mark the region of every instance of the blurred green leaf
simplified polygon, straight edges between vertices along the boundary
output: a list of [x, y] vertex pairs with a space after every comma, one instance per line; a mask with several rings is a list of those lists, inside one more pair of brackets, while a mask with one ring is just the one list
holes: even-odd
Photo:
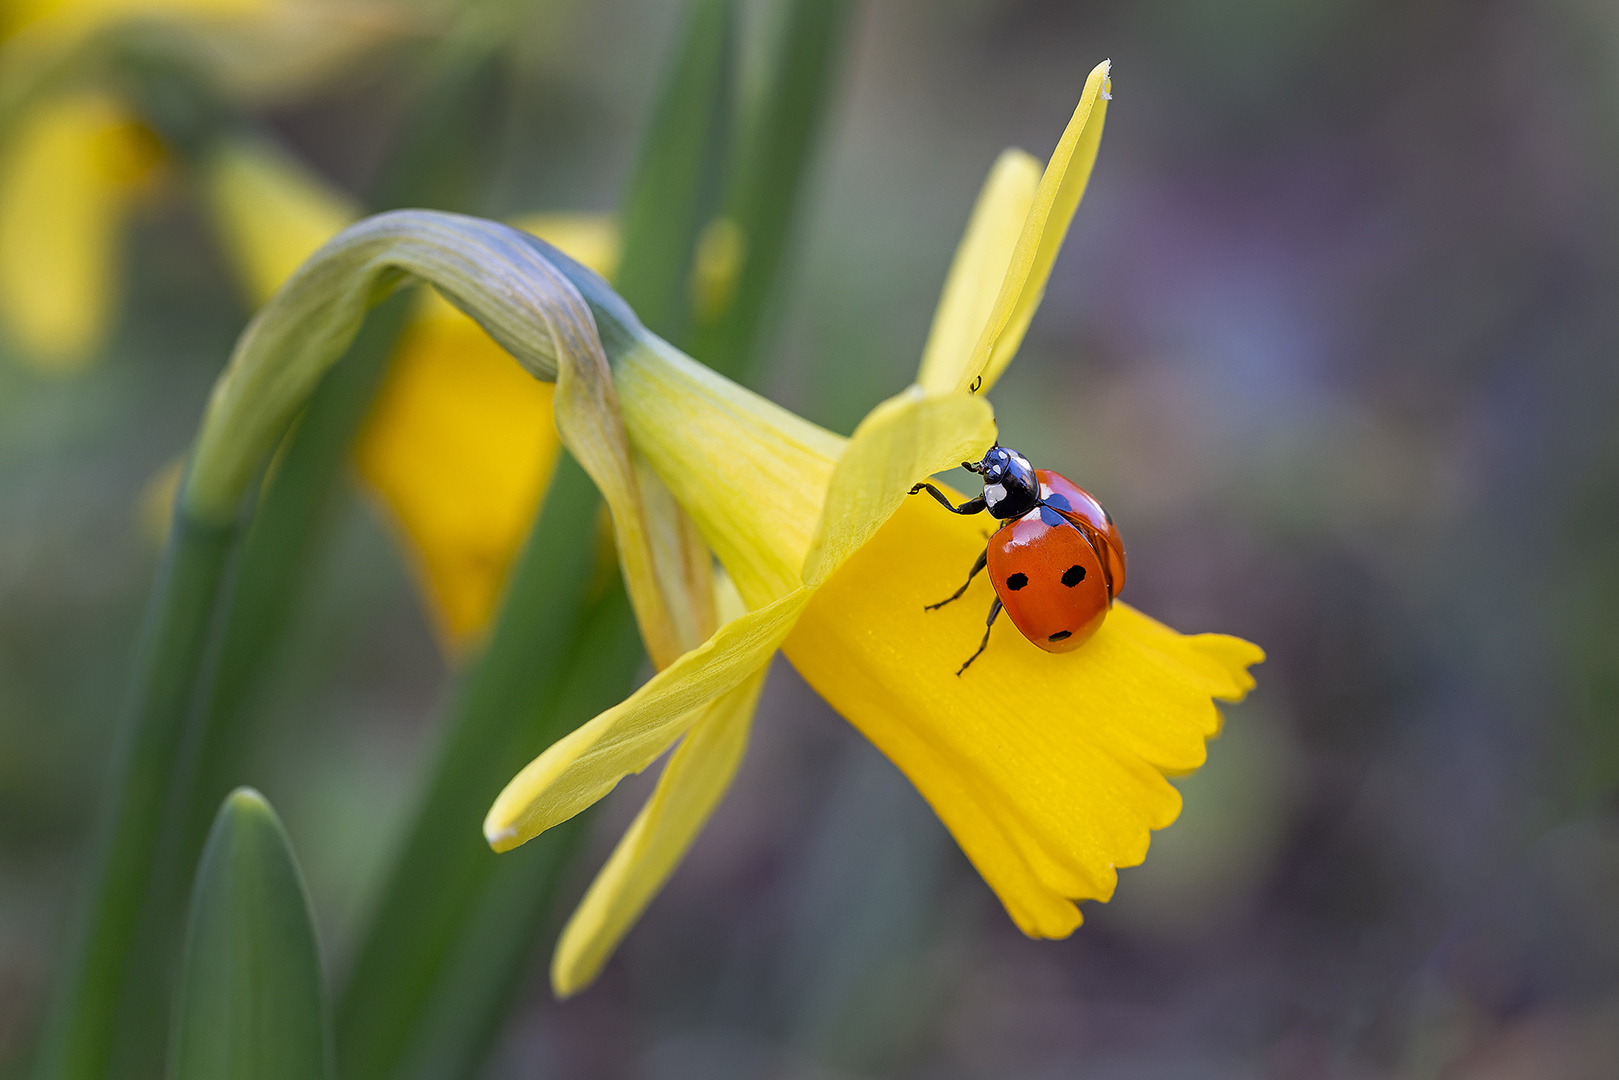
[[309, 1080], [331, 1076], [331, 1050], [319, 954], [305, 888], [286, 834], [272, 808], [257, 792], [243, 787], [230, 794], [221, 806], [199, 866], [193, 895], [169, 1076], [173, 1080]]
[[750, 110], [729, 177], [721, 212], [738, 230], [740, 260], [729, 302], [701, 320], [693, 333], [691, 351], [696, 358], [728, 376], [746, 381], [758, 349], [761, 328], [777, 289], [795, 215], [804, 190], [807, 168], [828, 108], [850, 18], [853, 0], [789, 0], [769, 62], [766, 88], [756, 107]]
[[176, 831], [169, 827], [173, 792], [189, 790], [186, 722], [193, 709], [199, 677], [208, 659], [213, 614], [222, 592], [237, 530], [204, 526], [176, 514], [134, 665], [135, 676], [119, 726], [111, 792], [99, 818], [98, 835], [89, 863], [91, 878], [71, 951], [60, 966], [55, 1001], [38, 1057], [37, 1074], [43, 1080], [90, 1080], [106, 1075], [120, 1038], [158, 1045], [162, 1034], [117, 1021], [121, 1013], [161, 1017], [162, 1004], [153, 1005], [155, 980], [166, 964], [172, 921], [152, 908], [165, 905], [169, 894], [160, 884], [173, 860]]
[[245, 716], [285, 632], [312, 553], [335, 514], [349, 447], [381, 379], [413, 300], [410, 295], [393, 296], [373, 310], [349, 351], [322, 382], [283, 447], [245, 540], [231, 606], [224, 623], [222, 642], [203, 739], [197, 787], [192, 802], [188, 850], [198, 852], [215, 807], [241, 772], [249, 732]]
[[[494, 864], [420, 1013], [420, 1025], [409, 1052], [394, 1075], [400, 1080], [431, 1080], [475, 1076], [510, 1007], [537, 961], [557, 920], [553, 907], [556, 891], [594, 817], [587, 812], [517, 850], [497, 856], [487, 852]], [[567, 675], [551, 704], [552, 728], [558, 737], [628, 696], [644, 657], [632, 610], [621, 581], [616, 579], [588, 612], [567, 664]]]
[[503, 784], [546, 746], [628, 692], [641, 653], [616, 571], [604, 598], [595, 568], [599, 497], [584, 470], [564, 454], [514, 575], [489, 643], [469, 671], [448, 720], [423, 801], [368, 928], [338, 1008], [339, 1064], [344, 1080], [372, 1080], [401, 1075], [461, 1076], [471, 1072], [503, 1016], [539, 929], [558, 870], [569, 853], [583, 818], [509, 856], [496, 856], [486, 845], [479, 826]]
[[624, 248], [614, 286], [650, 329], [676, 344], [684, 341], [691, 319], [689, 274], [700, 231], [718, 204], [724, 156], [731, 124], [735, 62], [734, 0], [693, 0], [682, 46], [677, 52], [641, 142], [639, 157], [621, 212]]

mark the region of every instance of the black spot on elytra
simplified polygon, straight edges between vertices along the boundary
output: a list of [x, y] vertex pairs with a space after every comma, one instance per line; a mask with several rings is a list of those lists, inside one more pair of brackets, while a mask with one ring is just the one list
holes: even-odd
[[1067, 569], [1061, 576], [1061, 581], [1063, 585], [1071, 588], [1075, 586], [1084, 579], [1086, 572], [1084, 567], [1076, 564]]
[[1010, 575], [1006, 580], [1006, 584], [1009, 589], [1013, 591], [1018, 591], [1025, 587], [1028, 583], [1028, 577], [1024, 574], [1020, 572]]
[[1042, 505], [1039, 509], [1040, 515], [1043, 523], [1050, 527], [1054, 528], [1064, 524], [1065, 519], [1054, 510], [1047, 506]]
[[1071, 636], [1071, 632], [1067, 630], [1063, 630], [1052, 634], [1048, 637], [1048, 641], [1055, 642], [1065, 640]]

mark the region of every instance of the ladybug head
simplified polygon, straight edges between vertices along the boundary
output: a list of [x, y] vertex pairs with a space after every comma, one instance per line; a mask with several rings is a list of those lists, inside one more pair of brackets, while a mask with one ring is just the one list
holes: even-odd
[[1022, 453], [996, 445], [990, 449], [979, 463], [963, 463], [963, 467], [981, 476], [984, 483], [984, 501], [991, 514], [998, 519], [1007, 520], [1020, 517], [1036, 507], [1040, 499], [1039, 485], [1032, 466]]

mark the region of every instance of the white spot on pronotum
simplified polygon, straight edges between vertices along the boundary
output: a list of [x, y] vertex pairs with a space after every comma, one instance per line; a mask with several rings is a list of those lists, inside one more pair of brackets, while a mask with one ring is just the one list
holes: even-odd
[[1004, 499], [1007, 493], [1003, 484], [997, 484], [985, 485], [984, 496], [987, 506], [992, 508]]
[[1052, 490], [1050, 486], [1042, 482], [1040, 485], [1041, 500], [1045, 500], [1050, 498], [1052, 494]]

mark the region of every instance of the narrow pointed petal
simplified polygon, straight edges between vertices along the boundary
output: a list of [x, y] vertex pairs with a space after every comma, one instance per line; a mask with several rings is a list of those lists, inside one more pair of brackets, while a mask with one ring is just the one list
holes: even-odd
[[981, 374], [980, 393], [991, 388], [1014, 356], [1043, 297], [1051, 269], [1090, 178], [1103, 129], [1108, 102], [1110, 61], [1101, 63], [1090, 74], [1080, 100], [1045, 169], [994, 306], [955, 389], [967, 391]]
[[812, 590], [803, 587], [767, 606], [726, 623], [704, 646], [680, 656], [623, 703], [603, 713], [552, 745], [518, 774], [498, 796], [483, 824], [487, 841], [499, 852], [513, 848], [577, 814], [607, 794], [624, 776], [643, 769], [702, 718], [708, 702], [740, 685], [766, 665], [809, 601]]
[[114, 101], [96, 95], [79, 95], [54, 101], [33, 110], [7, 140], [0, 166], [0, 322], [20, 347], [23, 358], [44, 371], [69, 372], [83, 368], [103, 342], [112, 316], [124, 224], [133, 196], [158, 162], [156, 143]]
[[[664, 593], [652, 550], [651, 526], [646, 512], [611, 369], [592, 320], [589, 335], [581, 333], [575, 339], [577, 347], [564, 351], [556, 376], [555, 421], [563, 442], [592, 478], [609, 509], [621, 568], [643, 640], [655, 667], [665, 668], [681, 655], [680, 635], [671, 609], [679, 600]], [[580, 315], [592, 319], [587, 307]]]
[[804, 564], [803, 579], [809, 585], [819, 585], [868, 540], [906, 499], [913, 484], [967, 460], [978, 460], [996, 439], [993, 411], [984, 399], [965, 395], [928, 396], [916, 385], [879, 405], [862, 420], [837, 463], [827, 490], [818, 531]]
[[276, 148], [261, 141], [238, 138], [225, 141], [210, 154], [202, 170], [203, 189], [215, 229], [252, 305], [261, 305], [320, 246], [360, 215], [358, 204]]
[[637, 483], [645, 513], [653, 567], [662, 593], [671, 599], [670, 614], [676, 644], [684, 651], [698, 648], [717, 627], [714, 604], [713, 558], [696, 527], [665, 486], [643, 459], [637, 456], [634, 461]]
[[1253, 685], [1245, 668], [1263, 658], [1256, 646], [1220, 635], [1182, 636], [1120, 602], [1092, 641], [1070, 654], [1046, 654], [1003, 622], [994, 628], [985, 653], [959, 678], [955, 673], [981, 637], [994, 588], [981, 577], [960, 600], [935, 612], [922, 610], [958, 585], [985, 542], [979, 524], [913, 498], [821, 587], [783, 648], [813, 687], [903, 769], [937, 811], [1021, 928], [1033, 936], [1063, 936], [1081, 921], [1075, 900], [1109, 898], [1118, 866], [1135, 865], [1145, 856], [1150, 830], [1167, 826], [1179, 813], [1179, 795], [1164, 777], [1196, 769], [1221, 721], [1212, 699], [1237, 700]]
[[931, 393], [955, 391], [972, 358], [974, 349], [994, 309], [1040, 183], [1042, 171], [1039, 161], [1022, 150], [1008, 149], [996, 161], [980, 193], [955, 254], [938, 303], [916, 381]]
[[561, 449], [551, 417], [553, 387], [528, 375], [472, 321], [433, 293], [423, 292], [419, 310], [401, 338], [388, 373], [355, 447], [355, 461], [362, 478], [383, 500], [399, 528], [422, 583], [440, 636], [448, 652], [457, 656], [482, 635], [494, 614], [513, 558], [524, 539]]
[[561, 934], [551, 967], [551, 982], [557, 997], [569, 997], [591, 983], [623, 938], [678, 865], [730, 785], [746, 747], [757, 702], [769, 667], [761, 667], [736, 687], [713, 700], [671, 756], [653, 794], [621, 840]]

